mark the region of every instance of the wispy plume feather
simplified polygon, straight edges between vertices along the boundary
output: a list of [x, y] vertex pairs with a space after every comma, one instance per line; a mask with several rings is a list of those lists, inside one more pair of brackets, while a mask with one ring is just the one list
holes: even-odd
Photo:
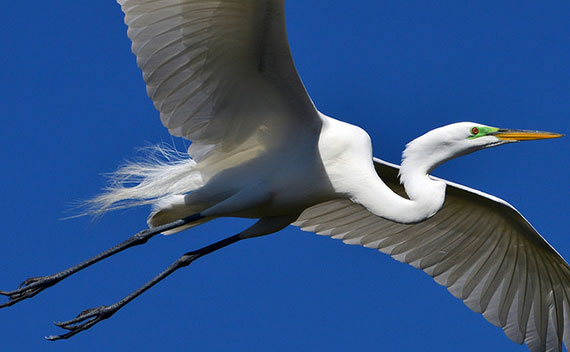
[[184, 194], [203, 186], [201, 174], [196, 168], [196, 162], [189, 158], [188, 154], [178, 151], [167, 145], [156, 145], [149, 147], [143, 148], [144, 156], [141, 160], [129, 162], [122, 166], [114, 172], [108, 175], [109, 184], [100, 195], [83, 203], [80, 207], [83, 211], [78, 215], [101, 215], [108, 211], [150, 204], [155, 204], [170, 196]]

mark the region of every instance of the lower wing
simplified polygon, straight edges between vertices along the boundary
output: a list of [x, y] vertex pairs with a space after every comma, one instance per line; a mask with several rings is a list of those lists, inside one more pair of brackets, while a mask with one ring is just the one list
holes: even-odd
[[[562, 351], [562, 344], [570, 348], [570, 268], [567, 263], [514, 207], [500, 199], [467, 187], [445, 181], [447, 185], [445, 204], [437, 214], [421, 223], [409, 225], [396, 223], [371, 214], [362, 206], [345, 199], [328, 201], [307, 209], [294, 224], [304, 230], [342, 240], [348, 244], [357, 244], [378, 250], [424, 271], [438, 283], [447, 287], [454, 296], [463, 300], [470, 309], [483, 314], [489, 322], [502, 328], [508, 337], [519, 344], [525, 342], [531, 351]], [[398, 180], [398, 166], [375, 159], [376, 171], [385, 183], [397, 193], [405, 197], [405, 192]]]

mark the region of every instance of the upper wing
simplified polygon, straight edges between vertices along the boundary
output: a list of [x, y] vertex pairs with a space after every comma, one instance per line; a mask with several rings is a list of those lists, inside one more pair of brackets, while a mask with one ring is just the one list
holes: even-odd
[[194, 141], [188, 152], [197, 162], [209, 155], [212, 150], [222, 153], [235, 154], [284, 140], [303, 131], [318, 132], [320, 125], [318, 114], [305, 90], [292, 61], [286, 34], [284, 12], [284, 0], [118, 0], [124, 13], [132, 48], [147, 85], [147, 92], [160, 112], [163, 125], [174, 135]]
[[[512, 206], [500, 199], [466, 187], [445, 181], [448, 185], [444, 207], [434, 216], [418, 224], [406, 225], [389, 221], [371, 214], [363, 207], [348, 200], [334, 200], [314, 206], [305, 211], [294, 224], [305, 230], [339, 239], [349, 244], [357, 244], [377, 249], [426, 272], [474, 311], [482, 313], [486, 319], [494, 325], [502, 327], [508, 337], [519, 343], [526, 342], [531, 351], [562, 351], [562, 340], [566, 348], [570, 347], [570, 267], [565, 261]], [[398, 166], [375, 159], [375, 166], [380, 177], [398, 194], [405, 196], [404, 190], [397, 180]]]

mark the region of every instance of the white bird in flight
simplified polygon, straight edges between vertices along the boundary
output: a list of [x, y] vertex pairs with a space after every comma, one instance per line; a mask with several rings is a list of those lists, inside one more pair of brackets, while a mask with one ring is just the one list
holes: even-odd
[[570, 266], [511, 205], [493, 196], [428, 175], [441, 163], [471, 152], [516, 141], [561, 137], [557, 133], [503, 129], [472, 122], [461, 122], [434, 129], [409, 143], [403, 153], [401, 167], [372, 157], [371, 137], [360, 128], [324, 115], [316, 109], [296, 72], [287, 42], [283, 0], [120, 0], [133, 50], [147, 86], [147, 92], [172, 135], [193, 141], [185, 158], [131, 164], [116, 171], [115, 181], [105, 193], [90, 202], [91, 212], [100, 213], [113, 209], [145, 204], [154, 205], [148, 220], [149, 228], [91, 259], [59, 273], [26, 280], [17, 290], [0, 292], [10, 298], [1, 308], [33, 296], [74, 273], [120, 251], [147, 242], [153, 235], [174, 233], [220, 217], [239, 217], [259, 219], [254, 225], [229, 238], [182, 256], [158, 276], [119, 302], [84, 311], [74, 319], [56, 324], [69, 332], [47, 338], [54, 341], [70, 337], [113, 315], [116, 311], [174, 271], [211, 252], [241, 240], [276, 232], [291, 224], [306, 230], [379, 250], [426, 272], [474, 311], [482, 313], [489, 322], [502, 328], [508, 337], [518, 343], [526, 343], [531, 351], [559, 351], [570, 346]]

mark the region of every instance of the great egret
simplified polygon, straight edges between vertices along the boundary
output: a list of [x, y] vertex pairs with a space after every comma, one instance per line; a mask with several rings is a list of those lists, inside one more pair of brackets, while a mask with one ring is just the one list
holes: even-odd
[[[375, 160], [382, 179], [375, 175], [368, 136], [360, 129], [321, 115], [314, 109], [294, 71], [284, 36], [282, 3], [272, 1], [238, 2], [223, 1], [125, 1], [123, 5], [135, 51], [149, 87], [149, 93], [162, 113], [163, 121], [173, 133], [195, 141], [189, 152], [197, 163], [186, 161], [162, 167], [134, 165], [119, 175], [144, 176], [144, 181], [133, 189], [118, 188], [98, 199], [104, 208], [126, 199], [157, 204], [150, 223], [156, 225], [196, 213], [200, 214], [157, 229], [176, 231], [190, 225], [219, 216], [240, 216], [261, 218], [260, 222], [231, 240], [275, 231], [295, 220], [303, 227], [316, 226], [315, 231], [378, 248], [424, 269], [465, 299], [470, 307], [483, 311], [489, 320], [505, 327], [507, 335], [519, 342], [525, 338], [531, 349], [560, 349], [560, 339], [567, 341], [567, 265], [514, 210], [499, 200], [453, 185], [448, 186], [445, 206], [438, 214], [420, 223], [437, 211], [443, 202], [444, 183], [425, 176], [432, 168], [454, 156], [501, 143], [511, 138], [552, 137], [557, 135], [529, 133], [517, 135], [475, 123], [461, 123], [435, 130], [418, 139], [406, 149], [402, 178], [411, 201], [395, 196], [385, 185], [394, 186], [394, 172], [390, 165]], [[9, 295], [14, 302], [55, 283], [49, 280], [36, 281]], [[496, 225], [497, 233], [475, 225], [477, 220], [469, 215], [485, 217], [487, 225]], [[143, 242], [153, 233], [146, 232], [114, 251]], [[504, 279], [527, 273], [532, 280], [517, 282]], [[98, 322], [93, 320], [63, 336], [68, 337]], [[90, 313], [114, 313], [104, 308], [81, 316], [87, 319]], [[542, 294], [553, 303], [538, 303]], [[200, 255], [230, 241], [200, 251]], [[465, 215], [453, 212], [471, 207]], [[537, 272], [552, 274], [537, 277]], [[283, 166], [283, 159], [292, 161]]]

